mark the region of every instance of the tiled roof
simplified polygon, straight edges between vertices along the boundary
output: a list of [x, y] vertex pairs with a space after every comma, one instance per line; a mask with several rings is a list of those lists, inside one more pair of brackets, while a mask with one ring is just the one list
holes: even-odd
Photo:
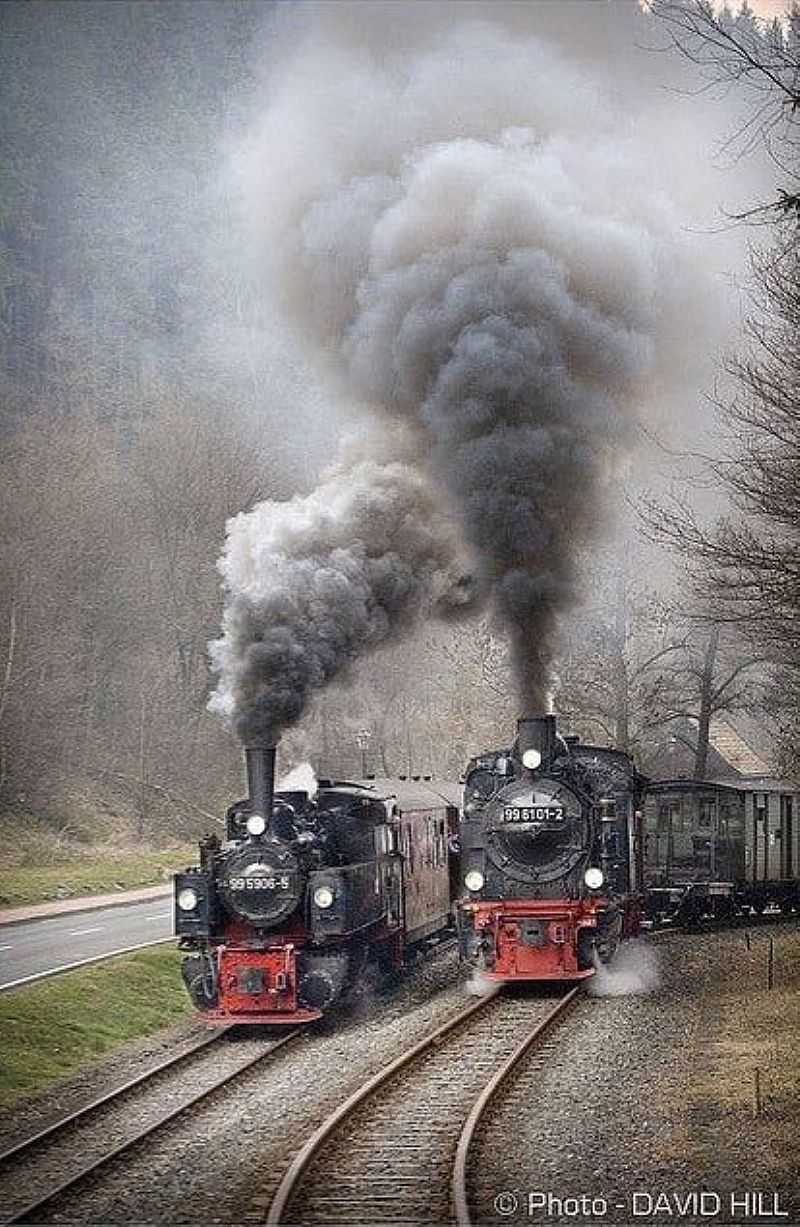
[[770, 777], [772, 773], [770, 764], [750, 747], [733, 727], [724, 720], [711, 720], [709, 739], [711, 745], [723, 759], [741, 775]]

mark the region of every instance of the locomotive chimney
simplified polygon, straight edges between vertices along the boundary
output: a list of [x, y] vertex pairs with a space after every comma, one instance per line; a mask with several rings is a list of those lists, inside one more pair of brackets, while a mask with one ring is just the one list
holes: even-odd
[[265, 821], [267, 832], [271, 828], [273, 808], [275, 773], [276, 747], [267, 745], [250, 745], [245, 748], [249, 799], [251, 803], [253, 813], [262, 815]]
[[518, 734], [519, 758], [527, 770], [529, 764], [525, 762], [525, 753], [530, 750], [537, 751], [540, 756], [540, 762], [543, 768], [547, 769], [555, 753], [556, 745], [556, 717], [551, 715], [536, 717], [526, 717], [518, 719]]

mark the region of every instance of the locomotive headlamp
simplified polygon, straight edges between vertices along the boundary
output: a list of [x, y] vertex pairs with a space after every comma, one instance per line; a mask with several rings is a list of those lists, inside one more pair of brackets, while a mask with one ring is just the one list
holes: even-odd
[[266, 822], [263, 816], [258, 814], [254, 814], [248, 817], [246, 824], [246, 828], [250, 835], [259, 836], [265, 832], [266, 828]]
[[600, 888], [604, 882], [604, 875], [601, 869], [594, 867], [590, 867], [585, 871], [584, 878], [584, 882], [589, 889], [596, 890]]
[[536, 770], [541, 764], [542, 760], [542, 756], [539, 750], [535, 748], [527, 748], [522, 755], [522, 762], [524, 767], [530, 770]]
[[190, 888], [185, 888], [178, 893], [177, 902], [178, 907], [183, 911], [192, 911], [197, 905], [198, 897], [195, 891]]
[[475, 892], [479, 891], [483, 888], [485, 880], [483, 873], [478, 870], [470, 870], [465, 876], [464, 882], [468, 890]]
[[321, 909], [327, 909], [331, 907], [334, 901], [334, 893], [328, 886], [321, 886], [314, 891], [313, 898], [315, 905]]

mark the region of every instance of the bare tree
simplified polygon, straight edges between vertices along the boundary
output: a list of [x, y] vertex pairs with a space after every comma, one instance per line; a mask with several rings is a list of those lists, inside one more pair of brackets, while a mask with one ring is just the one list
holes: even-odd
[[671, 682], [668, 701], [655, 714], [655, 724], [669, 733], [670, 739], [683, 743], [691, 754], [693, 779], [703, 779], [707, 777], [712, 722], [716, 717], [748, 711], [761, 702], [763, 687], [763, 661], [753, 658], [745, 645], [733, 634], [718, 624], [698, 621], [688, 625], [684, 650], [671, 667]]
[[797, 129], [800, 118], [800, 8], [793, 2], [785, 30], [779, 22], [767, 23], [758, 19], [746, 2], [737, 16], [707, 0], [650, 0], [649, 10], [662, 21], [671, 46], [699, 68], [708, 87], [735, 87], [750, 105], [749, 115], [731, 140], [741, 154], [765, 146], [788, 183], [778, 191], [774, 200], [753, 207], [741, 216], [773, 219], [777, 215], [793, 216], [800, 221], [800, 190], [797, 163], [800, 140]]
[[736, 624], [750, 632], [769, 654], [786, 654], [800, 663], [800, 566], [797, 555], [800, 532], [800, 401], [797, 394], [800, 387], [800, 248], [796, 243], [776, 256], [767, 254], [757, 260], [760, 314], [749, 321], [750, 351], [731, 360], [728, 367], [739, 388], [731, 402], [718, 406], [728, 433], [727, 454], [719, 461], [709, 461], [710, 476], [728, 493], [732, 512], [712, 526], [704, 525], [693, 512], [688, 497], [676, 497], [667, 509], [650, 503], [647, 517], [652, 531], [663, 540], [679, 548], [686, 557], [694, 579], [718, 621]]
[[676, 738], [691, 750], [693, 775], [703, 779], [707, 769], [710, 724], [714, 716], [740, 711], [754, 703], [760, 679], [756, 662], [732, 630], [704, 620], [688, 603], [685, 592], [654, 588], [652, 576], [667, 569], [652, 550], [629, 542], [618, 556], [609, 551], [587, 569], [587, 602], [569, 621], [558, 666], [556, 705], [574, 730], [588, 739], [601, 740], [634, 754], [645, 769], [660, 761]]
[[[675, 497], [668, 508], [651, 504], [645, 514], [654, 536], [674, 547], [684, 558], [703, 612], [750, 646], [750, 660], [771, 662], [774, 680], [769, 705], [779, 724], [784, 762], [800, 765], [800, 734], [794, 714], [794, 701], [800, 690], [800, 495], [800, 204], [798, 160], [800, 134], [800, 9], [793, 3], [785, 24], [760, 22], [746, 5], [736, 17], [704, 0], [652, 0], [651, 10], [660, 17], [674, 47], [702, 69], [709, 87], [724, 84], [750, 105], [750, 116], [735, 137], [742, 154], [759, 145], [767, 150], [787, 182], [772, 201], [757, 205], [740, 216], [770, 225], [769, 245], [752, 253], [754, 306], [746, 327], [745, 348], [725, 364], [737, 390], [730, 400], [716, 403], [726, 439], [721, 460], [707, 460], [707, 476], [727, 497], [731, 510], [715, 523], [704, 523], [693, 510], [689, 495]], [[714, 685], [705, 685], [703, 711], [716, 702]], [[707, 713], [698, 727], [701, 760]], [[734, 693], [744, 675], [741, 671], [729, 680]]]
[[576, 731], [588, 739], [600, 740], [640, 755], [652, 749], [661, 736], [658, 731], [665, 722], [660, 713], [672, 700], [676, 688], [675, 671], [687, 648], [686, 631], [666, 597], [654, 588], [651, 577], [658, 564], [628, 540], [620, 554], [612, 550], [595, 552], [594, 561], [587, 558], [584, 564], [584, 602], [567, 621], [557, 662], [556, 706]]

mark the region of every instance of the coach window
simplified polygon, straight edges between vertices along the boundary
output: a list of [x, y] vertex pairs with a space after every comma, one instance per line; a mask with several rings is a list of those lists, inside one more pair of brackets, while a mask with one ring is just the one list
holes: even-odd
[[699, 802], [698, 826], [703, 829], [710, 829], [713, 825], [715, 805], [714, 799], [710, 798], [702, 798]]

